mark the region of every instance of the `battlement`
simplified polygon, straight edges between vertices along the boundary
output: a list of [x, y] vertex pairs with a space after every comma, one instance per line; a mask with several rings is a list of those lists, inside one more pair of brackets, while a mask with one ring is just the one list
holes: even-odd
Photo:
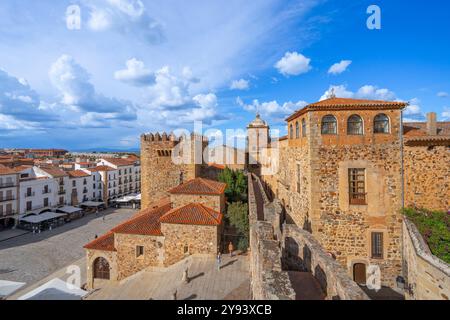
[[[161, 133], [161, 134], [158, 132], [154, 133], [146, 133], [141, 135], [141, 140], [151, 142], [167, 141], [180, 142], [189, 138], [185, 135], [176, 136], [176, 135], [172, 133], [168, 134], [165, 132]], [[193, 140], [207, 142], [210, 140], [205, 136], [195, 133], [191, 133], [190, 135], [190, 139]]]

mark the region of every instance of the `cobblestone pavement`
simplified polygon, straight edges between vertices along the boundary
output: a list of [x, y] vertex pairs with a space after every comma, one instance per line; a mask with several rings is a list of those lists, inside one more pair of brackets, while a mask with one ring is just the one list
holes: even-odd
[[28, 233], [15, 238], [0, 242], [0, 279], [5, 280], [23, 282], [28, 286], [81, 258], [86, 254], [82, 246], [94, 239], [96, 234], [99, 236], [109, 230], [114, 226], [127, 219], [138, 211], [130, 209], [109, 209], [99, 214], [105, 213], [105, 221], [101, 215], [97, 217], [93, 214], [66, 224], [50, 231], [46, 231], [39, 234]]
[[[173, 299], [173, 293], [177, 290], [177, 300], [203, 300], [207, 299], [212, 300], [244, 300], [250, 298], [250, 284], [249, 257], [244, 255], [232, 257], [223, 255], [222, 266], [219, 272], [214, 257], [207, 257], [193, 256], [166, 269], [152, 270], [145, 270], [117, 284], [108, 285], [100, 289], [94, 291], [86, 298], [89, 300], [110, 300], [123, 299], [144, 300], [157, 299], [169, 300]], [[188, 283], [183, 283], [183, 271], [188, 267], [190, 279]]]

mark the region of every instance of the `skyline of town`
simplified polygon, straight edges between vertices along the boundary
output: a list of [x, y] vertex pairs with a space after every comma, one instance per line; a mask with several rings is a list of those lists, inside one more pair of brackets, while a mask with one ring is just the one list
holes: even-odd
[[[223, 4], [204, 1], [170, 3], [133, 0], [48, 1], [3, 1], [0, 5], [0, 62], [0, 127], [1, 147], [64, 147], [75, 151], [100, 147], [132, 149], [138, 147], [140, 133], [175, 129], [181, 126], [190, 129], [194, 120], [203, 121], [207, 128], [244, 128], [258, 110], [274, 129], [286, 134], [284, 118], [307, 103], [313, 103], [324, 98], [333, 87], [337, 96], [374, 99], [407, 101], [411, 104], [404, 112], [406, 121], [424, 121], [426, 112], [435, 111], [439, 121], [449, 120], [450, 67], [446, 58], [450, 53], [445, 31], [449, 29], [449, 21], [441, 16], [449, 9], [447, 3], [440, 3], [441, 11], [421, 2], [381, 1], [377, 3], [381, 11], [381, 30], [367, 29], [369, 0], [343, 4], [332, 0], [277, 1], [273, 0], [255, 3], [227, 2], [226, 9]], [[80, 29], [68, 28], [68, 5], [78, 5], [80, 12]]]

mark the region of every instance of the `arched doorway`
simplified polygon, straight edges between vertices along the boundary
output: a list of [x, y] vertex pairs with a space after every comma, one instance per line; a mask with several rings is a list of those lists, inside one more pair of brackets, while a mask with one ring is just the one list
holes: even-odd
[[104, 258], [103, 257], [99, 257], [94, 260], [93, 268], [94, 270], [94, 279], [102, 279], [109, 280], [110, 278], [110, 269], [108, 261]]
[[355, 263], [353, 266], [353, 278], [356, 283], [360, 285], [366, 285], [366, 265], [363, 263]]

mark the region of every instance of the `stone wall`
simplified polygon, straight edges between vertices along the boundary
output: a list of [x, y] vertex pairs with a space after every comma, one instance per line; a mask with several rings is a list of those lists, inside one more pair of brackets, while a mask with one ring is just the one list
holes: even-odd
[[191, 203], [199, 203], [222, 213], [224, 213], [225, 207], [225, 198], [224, 194], [218, 195], [201, 195], [179, 194], [171, 194], [170, 197], [173, 208], [178, 208]]
[[[294, 225], [282, 224], [283, 218], [283, 209], [281, 203], [277, 199], [272, 202], [263, 194], [263, 203], [257, 203], [256, 193], [263, 189], [259, 179], [249, 174], [248, 191], [249, 195], [250, 249], [250, 266], [252, 278], [251, 287], [254, 299], [269, 299], [273, 300], [284, 299], [294, 300], [296, 295], [286, 270], [298, 270], [311, 272], [321, 285], [328, 299], [347, 299], [362, 300], [369, 298], [348, 275], [345, 269], [325, 252], [318, 241], [309, 233]], [[258, 212], [262, 206], [264, 220], [258, 219]], [[308, 259], [304, 255], [309, 252]], [[253, 181], [257, 182], [254, 187]]]
[[348, 275], [345, 269], [329, 255], [325, 252], [318, 241], [308, 232], [294, 225], [286, 225], [283, 235], [283, 261], [285, 268], [290, 269], [311, 272], [319, 283], [327, 299], [332, 300], [368, 300], [369, 298], [364, 292]]
[[404, 151], [405, 189], [405, 206], [423, 208], [431, 210], [439, 210], [446, 211], [450, 209], [450, 148], [447, 146], [405, 146]]
[[220, 226], [207, 226], [185, 225], [162, 223], [161, 226], [161, 230], [165, 237], [164, 248], [165, 252], [164, 257], [164, 266], [169, 266], [185, 258], [186, 256], [194, 254], [202, 254], [214, 256], [217, 255], [220, 242]]
[[450, 266], [432, 254], [416, 227], [412, 222], [405, 218], [403, 224], [403, 256], [404, 274], [406, 282], [405, 298], [411, 300], [449, 300], [450, 294]]
[[[164, 237], [143, 235], [121, 234], [115, 233], [115, 247], [117, 251], [117, 279], [121, 280], [130, 276], [150, 266], [162, 266], [164, 257]], [[144, 254], [138, 257], [136, 253], [137, 246], [144, 246]]]
[[[142, 208], [147, 208], [149, 204], [167, 195], [167, 191], [185, 181], [198, 177], [201, 173], [202, 161], [202, 153], [208, 142], [201, 137], [196, 137], [189, 140], [185, 138], [181, 140], [167, 135], [156, 135], [150, 134], [141, 136], [141, 176]], [[185, 157], [184, 152], [189, 152], [191, 156], [185, 158], [186, 161], [179, 163], [173, 161], [172, 155], [181, 157]]]

